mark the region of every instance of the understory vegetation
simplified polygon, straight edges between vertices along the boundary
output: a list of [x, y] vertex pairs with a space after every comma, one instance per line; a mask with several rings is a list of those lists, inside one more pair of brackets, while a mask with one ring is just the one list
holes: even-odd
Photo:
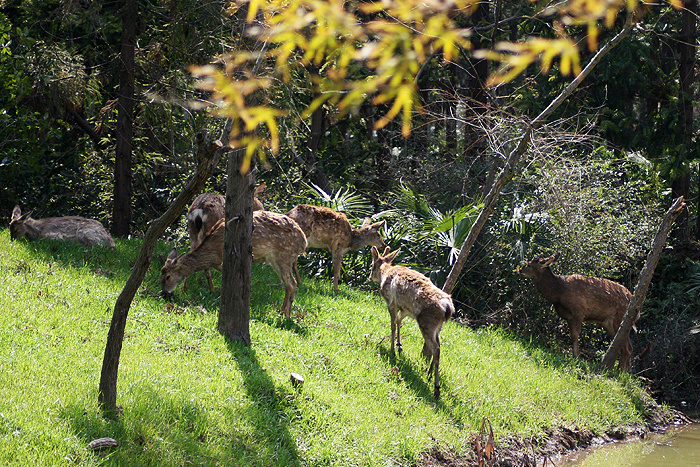
[[[415, 322], [404, 322], [404, 353], [396, 357], [389, 354], [389, 315], [377, 291], [360, 289], [343, 284], [336, 295], [328, 279], [304, 276], [293, 304], [293, 321], [285, 321], [278, 311], [283, 294], [273, 271], [268, 266], [255, 265], [250, 347], [228, 342], [216, 330], [220, 276], [215, 274], [216, 293], [210, 293], [200, 272], [193, 277], [187, 292], [178, 287], [172, 303], [159, 298], [158, 270], [171, 245], [160, 242], [148, 275], [130, 311], [122, 353], [118, 386], [119, 419], [104, 419], [96, 401], [99, 373], [113, 306], [137, 253], [139, 240], [118, 240], [116, 249], [91, 248], [48, 241], [10, 241], [7, 228], [0, 230], [0, 308], [0, 462], [4, 465], [227, 465], [233, 458], [241, 465], [277, 466], [366, 465], [412, 465], [421, 454], [435, 448], [466, 454], [485, 416], [491, 423], [498, 444], [514, 438], [543, 442], [552, 428], [587, 429], [598, 435], [645, 421], [653, 404], [633, 375], [597, 375], [590, 363], [495, 326], [471, 327], [457, 321], [448, 322], [442, 331], [442, 398], [435, 401], [420, 353], [422, 339]], [[89, 441], [106, 436], [117, 439], [121, 446], [101, 454], [85, 450]], [[292, 371], [305, 379], [300, 387], [290, 383]]]

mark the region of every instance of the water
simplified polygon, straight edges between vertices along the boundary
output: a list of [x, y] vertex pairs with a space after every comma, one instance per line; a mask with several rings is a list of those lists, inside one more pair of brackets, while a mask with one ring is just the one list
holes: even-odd
[[650, 435], [642, 440], [626, 441], [588, 449], [571, 455], [555, 463], [561, 467], [614, 467], [618, 466], [641, 467], [658, 467], [662, 466], [685, 467], [700, 467], [700, 424], [693, 424], [670, 429], [667, 433]]

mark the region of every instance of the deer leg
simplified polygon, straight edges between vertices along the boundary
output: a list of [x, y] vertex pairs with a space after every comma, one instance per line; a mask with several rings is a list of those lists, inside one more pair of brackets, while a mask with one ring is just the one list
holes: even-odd
[[419, 322], [419, 326], [424, 339], [423, 355], [430, 359], [430, 363], [427, 377], [428, 381], [434, 377], [434, 394], [435, 398], [439, 398], [440, 391], [439, 370], [440, 351], [439, 328], [436, 328], [429, 323]]
[[296, 277], [297, 284], [300, 283], [300, 276], [298, 266], [298, 260], [295, 259], [294, 264], [293, 266]]
[[402, 345], [400, 337], [400, 331], [402, 322], [402, 318], [400, 314], [400, 310], [397, 310], [396, 319], [396, 332], [397, 348], [399, 353], [401, 353], [403, 349], [402, 350]]
[[389, 310], [391, 321], [391, 351], [392, 355], [395, 355], [395, 340], [397, 324], [397, 315], [395, 310], [389, 304]]
[[628, 338], [622, 347], [621, 352], [619, 363], [619, 368], [629, 372], [631, 365], [631, 359], [633, 348], [630, 339]]
[[335, 250], [332, 255], [333, 269], [333, 281], [334, 291], [338, 293], [338, 288], [339, 278], [341, 273], [342, 259], [342, 255], [340, 250]]
[[209, 288], [211, 292], [214, 292], [214, 288], [212, 278], [211, 271], [212, 270], [208, 268], [204, 270], [204, 272], [205, 274], [208, 282]]
[[573, 344], [572, 352], [574, 357], [577, 358], [579, 355], [579, 351], [578, 344], [582, 323], [576, 320], [572, 319], [568, 321], [570, 329], [572, 338], [572, 346]]
[[272, 262], [271, 265], [278, 275], [279, 279], [284, 283], [285, 289], [285, 294], [280, 312], [285, 314], [285, 319], [290, 319], [291, 315], [291, 309], [296, 289], [297, 284], [294, 278], [292, 270], [294, 266], [294, 263], [285, 265]]

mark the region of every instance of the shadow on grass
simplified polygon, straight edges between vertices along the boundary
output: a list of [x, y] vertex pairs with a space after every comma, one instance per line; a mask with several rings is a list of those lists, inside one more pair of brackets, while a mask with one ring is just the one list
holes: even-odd
[[240, 342], [228, 341], [227, 345], [233, 357], [237, 363], [243, 379], [243, 383], [247, 396], [253, 404], [253, 413], [250, 414], [251, 422], [259, 436], [261, 453], [271, 461], [276, 460], [278, 466], [300, 466], [301, 464], [295, 441], [289, 431], [290, 419], [289, 412], [295, 410], [294, 403], [295, 395], [280, 388], [276, 388], [274, 382], [261, 365], [253, 348]]
[[423, 399], [427, 402], [441, 404], [439, 400], [434, 397], [433, 393], [434, 385], [432, 381], [427, 381], [427, 362], [423, 361], [426, 365], [421, 365], [421, 368], [417, 368], [411, 360], [402, 356], [399, 352], [395, 355], [388, 349], [382, 346], [380, 349], [380, 357], [389, 365], [397, 370], [401, 380], [405, 382], [406, 386], [413, 391], [415, 395]]
[[[129, 413], [121, 414], [117, 420], [104, 419], [96, 405], [92, 411], [80, 405], [68, 405], [61, 410], [60, 416], [68, 422], [72, 430], [83, 446], [98, 438], [109, 437], [118, 441], [120, 446], [94, 452], [94, 456], [102, 459], [102, 465], [147, 466], [188, 465], [226, 465], [233, 459], [239, 458], [241, 449], [231, 442], [224, 452], [212, 453], [212, 447], [206, 443], [210, 424], [207, 417], [206, 409], [189, 400], [184, 401], [165, 398], [160, 390], [150, 386], [144, 386], [138, 390], [138, 401], [126, 409]], [[76, 459], [90, 455], [88, 450], [76, 453]]]

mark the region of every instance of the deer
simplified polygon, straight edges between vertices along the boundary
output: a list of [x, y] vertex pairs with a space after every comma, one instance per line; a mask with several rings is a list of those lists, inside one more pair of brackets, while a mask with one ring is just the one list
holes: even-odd
[[[271, 265], [285, 286], [285, 294], [281, 309], [287, 319], [291, 318], [291, 309], [297, 285], [293, 273], [293, 269], [299, 255], [306, 250], [307, 242], [302, 230], [293, 220], [284, 215], [268, 211], [253, 211], [252, 255], [254, 263], [265, 262]], [[207, 269], [212, 267], [220, 271], [222, 266], [225, 224], [225, 219], [221, 218], [212, 228], [197, 247], [188, 253], [178, 255], [176, 247], [171, 250], [161, 270], [161, 293], [168, 299], [181, 279], [197, 271]]]
[[440, 342], [439, 337], [443, 324], [451, 318], [455, 311], [454, 305], [450, 295], [434, 285], [428, 277], [416, 271], [401, 265], [391, 265], [401, 249], [391, 252], [389, 247], [385, 248], [384, 253], [380, 255], [376, 247], [372, 246], [372, 259], [370, 279], [379, 283], [380, 294], [386, 302], [391, 320], [391, 353], [395, 356], [395, 342], [399, 352], [403, 352], [400, 336], [401, 323], [405, 317], [410, 316], [416, 320], [424, 340], [422, 354], [429, 361], [428, 380], [434, 375], [434, 396], [437, 400], [440, 396], [439, 364], [440, 360]]
[[[558, 316], [567, 321], [572, 339], [572, 352], [575, 359], [579, 354], [578, 342], [582, 324], [587, 321], [602, 326], [613, 339], [625, 314], [632, 296], [629, 290], [619, 283], [603, 278], [586, 276], [577, 274], [562, 276], [553, 273], [550, 266], [559, 259], [560, 254], [556, 253], [549, 257], [535, 257], [518, 270], [520, 275], [533, 279], [535, 287], [541, 296], [552, 304]], [[620, 368], [629, 372], [632, 352], [632, 345], [628, 337], [622, 348], [619, 363]]]
[[[372, 223], [369, 217], [365, 218], [360, 228], [356, 230], [352, 227], [345, 214], [326, 207], [301, 204], [296, 206], [285, 214], [297, 222], [306, 235], [309, 247], [323, 249], [330, 252], [332, 256], [333, 272], [333, 290], [338, 293], [338, 285], [341, 271], [342, 257], [349, 251], [355, 251], [369, 245], [379, 248], [386, 248], [378, 230], [385, 222]], [[298, 279], [299, 277], [298, 268], [294, 268]]]
[[[217, 193], [202, 193], [193, 202], [188, 211], [187, 218], [187, 228], [190, 240], [190, 251], [193, 251], [203, 240], [207, 232], [209, 232], [219, 220], [225, 217], [225, 198], [221, 195]], [[264, 181], [254, 189], [254, 203], [253, 210], [263, 210], [264, 207], [262, 203], [257, 197], [265, 187]], [[206, 268], [204, 272], [207, 279], [210, 292], [214, 291], [210, 268]], [[189, 277], [186, 277], [182, 289], [187, 290]]]
[[26, 236], [30, 241], [42, 238], [75, 242], [87, 246], [96, 245], [110, 247], [115, 247], [115, 242], [103, 225], [97, 220], [76, 216], [53, 217], [41, 219], [33, 219], [30, 212], [22, 215], [20, 207], [16, 205], [13, 210], [10, 225], [11, 241]]

